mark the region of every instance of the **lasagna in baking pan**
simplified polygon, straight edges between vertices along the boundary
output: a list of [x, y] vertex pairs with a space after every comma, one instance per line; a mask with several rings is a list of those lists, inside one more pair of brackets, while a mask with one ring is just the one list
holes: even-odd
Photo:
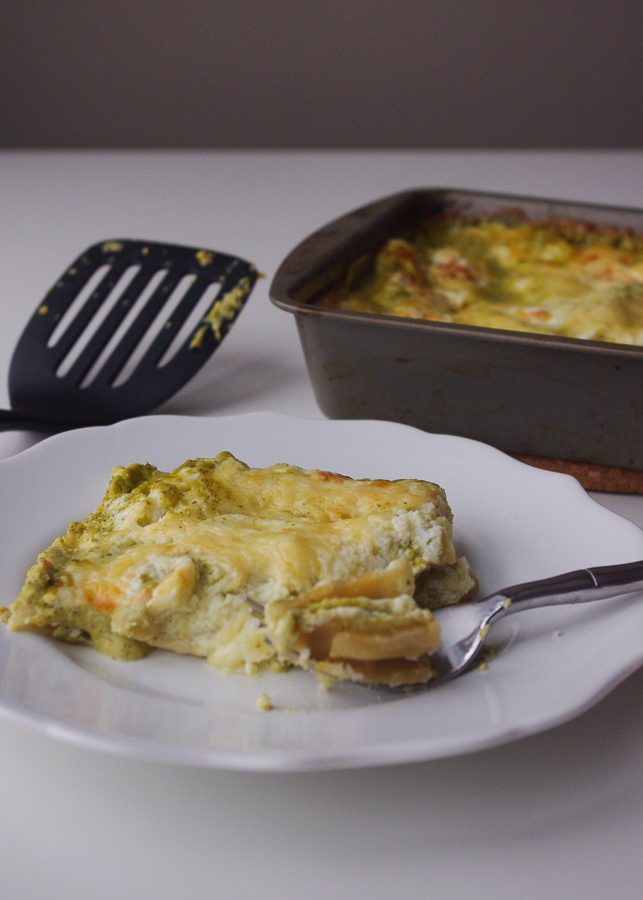
[[452, 515], [443, 490], [433, 483], [411, 479], [394, 481], [359, 479], [282, 464], [253, 469], [225, 451], [214, 459], [192, 459], [168, 474], [147, 463], [115, 468], [103, 501], [82, 523], [75, 522], [38, 557], [6, 619], [9, 629], [40, 629], [58, 639], [85, 644], [116, 659], [136, 659], [156, 647], [203, 657], [226, 673], [279, 670], [294, 664], [359, 681], [399, 684], [427, 681], [433, 675], [428, 655], [440, 646], [439, 628], [429, 608], [473, 596], [477, 585], [465, 557], [457, 558], [452, 541]]
[[638, 345], [643, 345], [643, 237], [626, 230], [577, 221], [549, 219], [532, 223], [515, 212], [505, 217], [446, 217], [431, 219], [411, 233], [391, 238], [372, 255], [362, 257], [353, 264], [343, 282], [319, 300], [320, 306], [525, 332]]

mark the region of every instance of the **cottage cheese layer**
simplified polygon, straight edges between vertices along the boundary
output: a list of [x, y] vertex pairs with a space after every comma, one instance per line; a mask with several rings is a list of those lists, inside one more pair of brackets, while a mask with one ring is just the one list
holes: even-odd
[[[432, 677], [426, 655], [439, 647], [439, 629], [427, 605], [456, 602], [475, 591], [475, 580], [464, 557], [457, 560], [452, 541], [452, 515], [442, 488], [420, 480], [355, 480], [334, 473], [306, 470], [284, 464], [254, 470], [225, 452], [214, 459], [191, 460], [168, 474], [149, 464], [115, 468], [103, 501], [83, 523], [75, 523], [38, 557], [9, 613], [9, 629], [41, 628], [55, 638], [86, 644], [117, 659], [138, 659], [155, 647], [201, 656], [225, 672], [253, 672], [295, 664], [327, 663], [329, 672], [360, 680], [378, 680], [378, 673], [412, 672], [411, 681]], [[250, 611], [249, 598], [263, 611], [259, 618]]]

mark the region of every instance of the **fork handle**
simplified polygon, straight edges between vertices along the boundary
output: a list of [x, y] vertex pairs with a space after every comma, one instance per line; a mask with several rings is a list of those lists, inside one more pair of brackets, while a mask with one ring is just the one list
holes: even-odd
[[524, 583], [503, 589], [499, 594], [512, 602], [506, 607], [506, 614], [522, 610], [553, 605], [589, 602], [643, 590], [643, 560], [623, 564], [577, 570], [542, 580]]

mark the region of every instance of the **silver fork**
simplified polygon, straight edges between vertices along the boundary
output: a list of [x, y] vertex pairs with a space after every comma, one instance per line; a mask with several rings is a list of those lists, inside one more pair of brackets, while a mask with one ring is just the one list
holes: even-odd
[[[430, 655], [436, 677], [418, 687], [422, 689], [442, 685], [470, 670], [482, 651], [490, 627], [506, 616], [525, 610], [557, 605], [591, 602], [643, 590], [643, 560], [630, 563], [577, 570], [542, 580], [532, 581], [504, 588], [474, 603], [444, 607], [432, 611], [441, 628], [442, 648]], [[416, 686], [393, 687], [369, 683], [369, 687], [397, 692], [416, 690]], [[263, 622], [263, 607], [247, 597], [251, 612]], [[314, 671], [314, 661], [309, 661], [309, 668]]]
[[511, 586], [494, 593], [475, 603], [442, 608], [433, 612], [441, 628], [442, 648], [430, 655], [437, 675], [426, 686], [436, 686], [452, 680], [471, 668], [482, 650], [491, 625], [512, 614], [525, 610], [557, 605], [591, 602], [643, 590], [643, 560], [630, 563], [577, 570], [549, 578]]

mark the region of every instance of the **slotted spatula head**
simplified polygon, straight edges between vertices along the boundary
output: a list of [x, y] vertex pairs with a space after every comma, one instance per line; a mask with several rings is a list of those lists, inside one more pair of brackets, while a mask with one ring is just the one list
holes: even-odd
[[110, 240], [91, 246], [68, 268], [47, 295], [27, 325], [13, 354], [9, 374], [9, 392], [12, 409], [29, 418], [64, 427], [107, 423], [151, 412], [185, 385], [203, 365], [229, 331], [259, 276], [255, 266], [240, 258], [213, 251], [177, 245], [131, 240]]

